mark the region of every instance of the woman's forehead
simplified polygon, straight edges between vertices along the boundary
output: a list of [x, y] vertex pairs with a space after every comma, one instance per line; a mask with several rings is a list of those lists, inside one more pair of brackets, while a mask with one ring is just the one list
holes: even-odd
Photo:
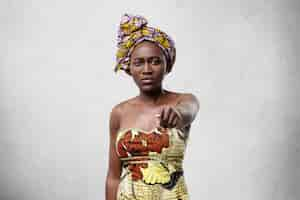
[[163, 53], [159, 46], [151, 42], [149, 42], [145, 41], [137, 45], [134, 49], [131, 55], [131, 58], [142, 57], [162, 57], [163, 55]]

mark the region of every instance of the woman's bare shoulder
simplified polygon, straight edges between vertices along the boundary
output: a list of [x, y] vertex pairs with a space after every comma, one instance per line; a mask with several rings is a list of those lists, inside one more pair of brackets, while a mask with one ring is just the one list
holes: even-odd
[[173, 104], [176, 105], [180, 102], [183, 102], [184, 101], [196, 104], [198, 106], [200, 105], [199, 100], [195, 94], [187, 92], [176, 92], [170, 91], [172, 95], [170, 95], [174, 97], [171, 99], [175, 100], [171, 102], [175, 103]]
[[189, 92], [181, 92], [169, 91], [169, 92], [175, 94], [173, 95], [182, 96], [195, 95]]
[[114, 106], [112, 110], [114, 110], [119, 113], [126, 111], [129, 107], [135, 106], [137, 104], [136, 97], [132, 97], [132, 98], [127, 99], [120, 102]]
[[118, 132], [116, 131], [120, 128], [121, 120], [128, 109], [128, 105], [130, 104], [131, 100], [129, 99], [120, 102], [112, 107], [110, 114], [110, 126], [111, 132]]
[[186, 92], [169, 91], [167, 91], [170, 95], [171, 96], [177, 100], [183, 98], [187, 98], [185, 97], [190, 98], [188, 97], [193, 98], [197, 98], [194, 94]]

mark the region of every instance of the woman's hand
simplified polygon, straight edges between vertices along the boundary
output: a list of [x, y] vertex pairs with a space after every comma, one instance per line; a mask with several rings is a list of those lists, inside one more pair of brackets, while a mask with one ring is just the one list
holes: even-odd
[[183, 123], [183, 119], [182, 115], [178, 109], [176, 107], [172, 106], [163, 106], [160, 113], [156, 115], [159, 119], [159, 124], [161, 127], [168, 128], [175, 128], [173, 127], [181, 128], [181, 127]]
[[183, 94], [177, 102], [175, 106], [171, 106], [167, 105], [163, 107], [162, 108], [160, 112], [156, 115], [159, 119], [159, 122], [160, 126], [167, 128], [171, 128], [175, 127], [181, 129], [187, 127], [189, 127], [192, 122], [195, 118], [199, 110], [200, 106], [199, 102], [196, 96], [192, 94], [188, 93], [187, 94]]

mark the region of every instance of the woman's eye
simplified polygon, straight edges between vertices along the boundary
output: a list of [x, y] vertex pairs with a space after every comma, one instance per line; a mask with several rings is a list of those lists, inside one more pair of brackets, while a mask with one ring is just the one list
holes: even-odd
[[152, 62], [153, 65], [159, 65], [161, 63], [160, 59], [153, 59]]
[[143, 64], [140, 62], [134, 62], [134, 66], [139, 66]]
[[145, 60], [143, 59], [137, 58], [133, 60], [133, 65], [136, 66], [140, 66], [144, 64]]

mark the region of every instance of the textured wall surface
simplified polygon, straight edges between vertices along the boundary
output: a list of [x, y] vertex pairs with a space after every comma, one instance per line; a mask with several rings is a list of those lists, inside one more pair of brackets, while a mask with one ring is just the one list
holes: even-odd
[[104, 200], [104, 189], [108, 157], [108, 124], [110, 109], [118, 103], [139, 93], [131, 78], [123, 73], [117, 74], [113, 73], [117, 26], [121, 15], [125, 12], [144, 15], [149, 21], [150, 25], [157, 26], [171, 35], [175, 40], [177, 48], [177, 60], [173, 71], [166, 79], [164, 85], [169, 90], [194, 93], [199, 99], [201, 107], [197, 118], [193, 124], [184, 164], [188, 187], [192, 199], [217, 200], [221, 199], [240, 200], [300, 200], [300, 114], [299, 110], [300, 92], [300, 74], [299, 63], [300, 41], [299, 37], [300, 25], [300, 2], [284, 0], [242, 0], [222, 1], [218, 0], [182, 1], [177, 0], [144, 2], [133, 0], [128, 1], [28, 0], [1, 0], [0, 7], [0, 200]]

